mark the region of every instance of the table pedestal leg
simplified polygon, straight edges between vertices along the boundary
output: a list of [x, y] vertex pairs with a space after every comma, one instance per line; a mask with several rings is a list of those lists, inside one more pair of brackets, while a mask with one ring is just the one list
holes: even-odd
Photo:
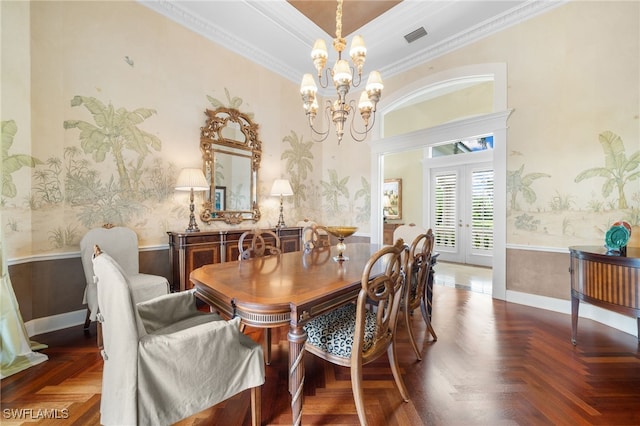
[[304, 365], [303, 360], [304, 346], [307, 336], [305, 331], [302, 326], [297, 326], [291, 325], [288, 335], [289, 347], [289, 391], [292, 397], [291, 403], [293, 424], [295, 426], [302, 424], [301, 423], [304, 381]]

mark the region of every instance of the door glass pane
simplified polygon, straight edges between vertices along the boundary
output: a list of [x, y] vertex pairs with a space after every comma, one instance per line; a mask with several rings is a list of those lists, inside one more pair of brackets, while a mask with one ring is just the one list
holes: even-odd
[[484, 136], [482, 137], [476, 137], [458, 140], [449, 142], [431, 147], [431, 158], [462, 154], [493, 149], [493, 136]]
[[471, 215], [471, 239], [472, 249], [485, 250], [492, 250], [493, 246], [493, 198], [494, 174], [492, 169], [485, 169], [481, 170], [473, 170], [471, 180], [471, 191], [472, 197], [471, 202], [472, 208]]
[[457, 177], [456, 173], [450, 173], [435, 176], [435, 223], [434, 228], [435, 242], [436, 246], [447, 247], [456, 247], [456, 207], [457, 185]]

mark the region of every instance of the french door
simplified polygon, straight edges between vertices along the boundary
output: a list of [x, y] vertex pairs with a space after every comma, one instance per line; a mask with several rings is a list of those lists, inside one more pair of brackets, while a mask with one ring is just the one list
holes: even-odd
[[494, 177], [492, 162], [487, 162], [435, 168], [431, 169], [431, 209], [432, 227], [435, 237], [434, 250], [440, 253], [439, 260], [485, 266], [492, 266], [493, 238], [493, 199]]

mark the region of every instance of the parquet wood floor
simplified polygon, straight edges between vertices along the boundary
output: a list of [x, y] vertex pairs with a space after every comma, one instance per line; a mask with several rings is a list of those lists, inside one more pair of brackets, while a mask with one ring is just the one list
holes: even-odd
[[[412, 401], [404, 403], [394, 385], [386, 357], [365, 369], [365, 395], [370, 425], [640, 425], [640, 355], [636, 337], [589, 320], [579, 319], [578, 345], [574, 347], [570, 340], [570, 316], [494, 300], [489, 295], [436, 285], [434, 299], [434, 326], [439, 338], [438, 342], [426, 341], [426, 330], [417, 313], [413, 318], [424, 360], [417, 362], [403, 325], [398, 326], [399, 360]], [[99, 425], [102, 360], [95, 344], [95, 335], [85, 337], [80, 326], [32, 338], [47, 345], [48, 361], [2, 380], [0, 424], [5, 425]], [[306, 373], [303, 425], [356, 425], [358, 421], [353, 400], [348, 369], [328, 364], [308, 354], [305, 359]], [[262, 409], [264, 425], [290, 424], [291, 418], [287, 388], [287, 355], [286, 328], [273, 331], [273, 363], [266, 368], [267, 376], [263, 391]], [[250, 425], [249, 393], [246, 392], [182, 421], [178, 425]], [[58, 409], [61, 416], [68, 415], [66, 419], [33, 419], [43, 409]], [[263, 341], [260, 331], [249, 330], [254, 340]], [[14, 418], [17, 411], [25, 415], [22, 420]]]

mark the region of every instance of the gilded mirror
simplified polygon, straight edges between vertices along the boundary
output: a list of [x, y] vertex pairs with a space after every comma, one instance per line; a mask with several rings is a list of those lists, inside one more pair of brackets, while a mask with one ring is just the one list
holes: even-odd
[[205, 200], [200, 217], [203, 222], [223, 221], [229, 224], [237, 224], [247, 220], [256, 221], [260, 219], [260, 213], [257, 201], [257, 175], [261, 159], [261, 142], [258, 138], [258, 125], [252, 122], [248, 116], [235, 109], [221, 107], [215, 110], [205, 110], [207, 118], [205, 126], [201, 128], [200, 147], [203, 158], [203, 170], [209, 184], [209, 189], [205, 195]]

